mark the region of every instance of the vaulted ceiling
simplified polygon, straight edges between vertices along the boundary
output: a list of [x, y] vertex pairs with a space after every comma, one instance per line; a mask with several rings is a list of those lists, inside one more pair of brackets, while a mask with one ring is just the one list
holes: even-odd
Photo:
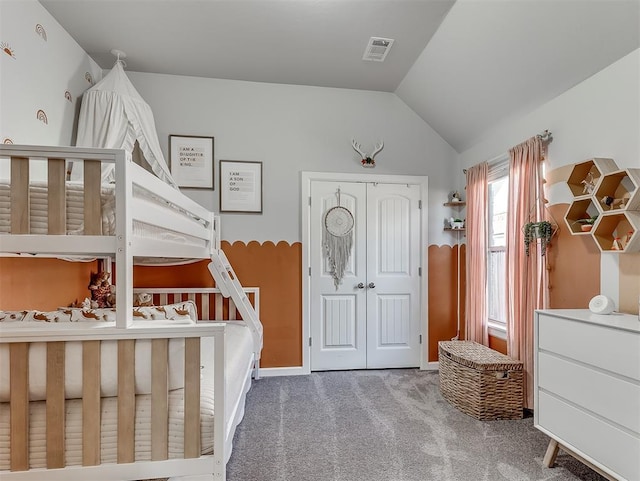
[[[39, 0], [42, 4], [102, 68], [110, 68], [115, 60], [109, 50], [116, 48], [127, 52], [127, 70], [240, 80], [394, 92], [459, 152], [466, 150], [489, 129], [547, 102], [640, 46], [640, 0], [211, 0]], [[372, 35], [396, 40], [383, 63], [362, 60], [366, 44]]]

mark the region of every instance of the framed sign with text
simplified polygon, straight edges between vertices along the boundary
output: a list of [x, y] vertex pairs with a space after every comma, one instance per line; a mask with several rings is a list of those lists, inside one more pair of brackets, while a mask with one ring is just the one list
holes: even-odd
[[209, 137], [178, 135], [169, 135], [170, 171], [179, 187], [199, 189], [214, 189], [214, 165], [213, 161], [214, 141], [214, 137]]
[[262, 162], [256, 161], [238, 161], [220, 160], [220, 212], [257, 213], [262, 213]]

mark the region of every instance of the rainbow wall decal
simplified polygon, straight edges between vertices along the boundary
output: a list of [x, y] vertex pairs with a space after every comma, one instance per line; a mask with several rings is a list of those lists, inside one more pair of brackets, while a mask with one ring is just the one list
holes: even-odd
[[70, 102], [72, 102], [72, 97], [70, 91], [66, 90], [64, 94], [65, 99], [69, 101]]
[[37, 113], [37, 119], [41, 121], [45, 124], [48, 124], [48, 120], [46, 114], [43, 110], [38, 110]]
[[8, 43], [4, 42], [2, 42], [1, 44], [0, 42], [0, 47], [4, 53], [5, 53], [10, 56], [10, 57], [15, 59], [15, 51], [10, 47]]
[[12, 139], [8, 138], [6, 138], [3, 140], [3, 144], [12, 144], [14, 143]]
[[92, 76], [90, 72], [85, 72], [85, 80], [92, 85], [93, 85], [93, 80]]
[[44, 28], [41, 24], [36, 24], [35, 28], [35, 32], [45, 41], [47, 41], [47, 36], [46, 32]]

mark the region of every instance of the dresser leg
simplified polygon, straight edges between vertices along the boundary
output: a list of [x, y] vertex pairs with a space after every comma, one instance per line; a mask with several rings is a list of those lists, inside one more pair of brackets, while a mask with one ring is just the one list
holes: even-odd
[[547, 448], [545, 455], [543, 459], [543, 465], [548, 468], [552, 467], [555, 462], [559, 449], [559, 445], [557, 441], [553, 439], [551, 439]]

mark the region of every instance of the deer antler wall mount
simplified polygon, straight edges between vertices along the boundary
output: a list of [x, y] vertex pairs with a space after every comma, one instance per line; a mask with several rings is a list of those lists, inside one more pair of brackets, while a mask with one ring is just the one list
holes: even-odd
[[374, 151], [369, 155], [365, 153], [362, 149], [361, 145], [357, 143], [353, 138], [352, 141], [352, 146], [355, 151], [361, 156], [361, 163], [363, 167], [375, 167], [375, 156], [383, 149], [384, 145], [383, 141], [376, 143]]

